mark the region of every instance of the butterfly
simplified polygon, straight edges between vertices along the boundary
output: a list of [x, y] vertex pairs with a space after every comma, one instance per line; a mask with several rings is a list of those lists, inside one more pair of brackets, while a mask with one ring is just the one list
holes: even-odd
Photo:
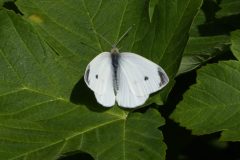
[[114, 45], [111, 52], [103, 52], [98, 55], [87, 65], [84, 77], [84, 80], [88, 87], [94, 92], [97, 102], [106, 107], [114, 106], [116, 102], [120, 106], [126, 108], [135, 108], [139, 106], [143, 105], [148, 98], [150, 94], [160, 90], [168, 84], [169, 79], [166, 73], [160, 66], [149, 60], [141, 56], [134, 53], [128, 52], [124, 52], [120, 53], [118, 47], [117, 49]]

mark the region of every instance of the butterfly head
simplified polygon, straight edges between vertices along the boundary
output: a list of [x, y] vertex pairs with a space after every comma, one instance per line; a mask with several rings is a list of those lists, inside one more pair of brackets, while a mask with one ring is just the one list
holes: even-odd
[[119, 49], [117, 47], [113, 46], [112, 50], [111, 48], [111, 53], [114, 54], [118, 54], [119, 53]]

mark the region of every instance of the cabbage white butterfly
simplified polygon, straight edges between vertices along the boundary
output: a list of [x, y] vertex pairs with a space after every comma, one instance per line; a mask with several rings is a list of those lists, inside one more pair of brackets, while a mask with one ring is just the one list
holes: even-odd
[[[127, 33], [131, 29], [129, 28], [112, 48], [111, 52], [103, 52], [96, 56], [88, 65], [85, 72], [84, 78], [85, 82], [90, 89], [94, 92], [97, 102], [106, 107], [110, 107], [115, 105], [115, 100], [119, 106], [126, 108], [134, 108], [143, 105], [148, 98], [151, 93], [158, 91], [167, 85], [169, 79], [167, 75], [163, 69], [158, 65], [147, 59], [139, 55], [129, 52], [122, 52], [121, 54], [116, 46]], [[109, 43], [108, 41], [104, 39], [106, 41]]]

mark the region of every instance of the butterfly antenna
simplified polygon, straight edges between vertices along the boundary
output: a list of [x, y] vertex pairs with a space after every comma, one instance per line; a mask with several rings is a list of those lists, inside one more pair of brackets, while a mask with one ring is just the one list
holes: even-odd
[[134, 26], [132, 26], [127, 29], [127, 30], [120, 38], [113, 46], [114, 47], [116, 47], [120, 42], [123, 38], [125, 38], [128, 33], [132, 28]]
[[110, 46], [113, 46], [106, 38], [99, 33], [96, 32], [98, 36], [108, 43]]

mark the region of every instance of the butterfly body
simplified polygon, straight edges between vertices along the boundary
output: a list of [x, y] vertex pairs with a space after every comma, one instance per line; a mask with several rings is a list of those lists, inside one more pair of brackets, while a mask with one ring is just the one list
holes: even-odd
[[115, 93], [117, 93], [118, 87], [119, 89], [118, 84], [118, 75], [117, 77], [119, 62], [119, 57], [120, 57], [118, 49], [114, 47], [111, 51], [112, 69], [113, 67], [113, 85]]
[[163, 69], [158, 65], [143, 57], [133, 53], [127, 52], [119, 53], [118, 49], [115, 47], [109, 52], [103, 52], [94, 58], [88, 65], [85, 72], [84, 78], [87, 85], [94, 93], [96, 98], [99, 103], [106, 107], [111, 107], [117, 102], [119, 106], [127, 108], [134, 108], [139, 106], [145, 103], [151, 93], [155, 92], [163, 88], [167, 84], [169, 80], [167, 75]]

